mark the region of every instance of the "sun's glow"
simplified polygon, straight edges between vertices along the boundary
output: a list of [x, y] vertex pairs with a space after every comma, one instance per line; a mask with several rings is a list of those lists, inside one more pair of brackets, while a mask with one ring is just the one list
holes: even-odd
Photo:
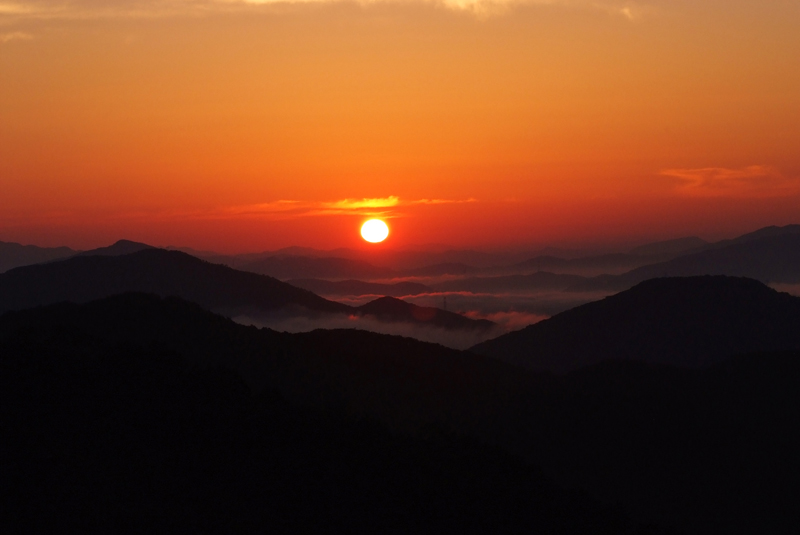
[[361, 228], [361, 236], [367, 241], [373, 243], [378, 243], [384, 241], [387, 237], [389, 233], [389, 229], [385, 222], [378, 219], [373, 219], [364, 223]]

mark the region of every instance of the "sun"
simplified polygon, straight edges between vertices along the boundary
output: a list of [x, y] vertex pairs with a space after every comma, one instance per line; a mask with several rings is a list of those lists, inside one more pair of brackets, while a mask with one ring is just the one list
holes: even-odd
[[365, 221], [361, 228], [361, 234], [364, 239], [365, 240], [371, 243], [378, 243], [384, 241], [387, 237], [389, 233], [388, 226], [382, 220], [376, 219]]

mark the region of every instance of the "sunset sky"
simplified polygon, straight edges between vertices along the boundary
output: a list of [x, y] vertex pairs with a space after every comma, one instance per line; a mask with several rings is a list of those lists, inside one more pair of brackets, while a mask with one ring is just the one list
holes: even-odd
[[324, 248], [363, 246], [358, 227], [369, 217], [384, 217], [392, 231], [383, 248], [436, 243], [454, 247], [515, 248], [553, 244], [630, 243], [692, 235], [716, 240], [768, 225], [800, 224], [800, 3], [796, 0], [517, 0], [278, 1], [267, 0], [0, 0], [0, 241], [91, 248], [124, 238], [227, 252], [255, 251], [296, 245]]

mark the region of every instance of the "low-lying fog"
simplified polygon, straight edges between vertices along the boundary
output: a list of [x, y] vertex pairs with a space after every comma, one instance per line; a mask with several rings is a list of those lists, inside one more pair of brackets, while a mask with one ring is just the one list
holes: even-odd
[[[486, 319], [497, 323], [497, 328], [487, 331], [449, 330], [423, 324], [380, 321], [372, 317], [339, 314], [313, 317], [293, 315], [276, 315], [265, 317], [242, 315], [232, 318], [239, 323], [269, 328], [277, 331], [294, 333], [311, 331], [317, 329], [360, 329], [385, 334], [405, 336], [428, 342], [437, 343], [456, 349], [466, 349], [476, 344], [537, 322], [563, 311], [588, 302], [602, 299], [607, 293], [551, 292], [519, 294], [478, 294], [466, 292], [448, 292], [424, 294], [401, 297], [406, 301], [421, 306], [435, 307], [458, 313], [473, 319]], [[355, 297], [323, 296], [353, 306], [359, 306], [383, 296], [375, 295], [365, 295]]]

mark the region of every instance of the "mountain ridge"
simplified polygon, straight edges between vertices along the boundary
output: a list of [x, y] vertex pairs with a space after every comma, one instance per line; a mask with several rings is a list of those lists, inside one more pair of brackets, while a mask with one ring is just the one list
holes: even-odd
[[476, 345], [469, 350], [534, 370], [546, 370], [562, 373], [610, 359], [636, 360], [690, 367], [705, 367], [739, 352], [800, 349], [800, 298], [776, 291], [752, 279], [721, 276], [651, 279], [610, 297], [577, 307], [525, 328]]
[[125, 242], [111, 250], [105, 249], [99, 254], [82, 255], [53, 263], [20, 267], [0, 275], [0, 311], [24, 309], [64, 301], [85, 302], [125, 292], [145, 292], [165, 296], [177, 296], [199, 304], [207, 309], [230, 316], [276, 314], [306, 315], [311, 314], [342, 314], [371, 315], [383, 321], [418, 323], [449, 329], [455, 328], [484, 330], [488, 328], [487, 320], [474, 320], [438, 309], [417, 307], [409, 303], [377, 300], [362, 307], [354, 307], [325, 299], [307, 290], [293, 286], [270, 277], [211, 263], [181, 252], [148, 247], [127, 254], [117, 253], [142, 245], [131, 242]]

